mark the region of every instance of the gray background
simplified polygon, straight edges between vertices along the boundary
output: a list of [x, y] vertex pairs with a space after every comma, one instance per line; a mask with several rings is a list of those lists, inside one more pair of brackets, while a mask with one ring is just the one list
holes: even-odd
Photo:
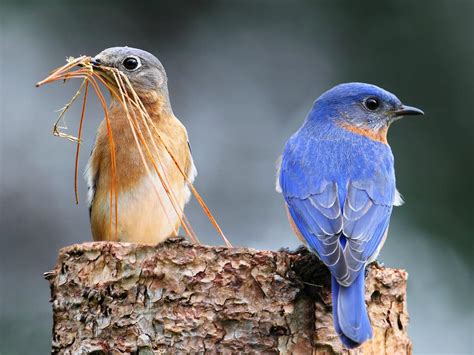
[[[42, 354], [50, 351], [51, 321], [48, 286], [41, 273], [54, 267], [59, 247], [91, 239], [86, 204], [73, 204], [73, 144], [50, 135], [56, 112], [76, 90], [79, 82], [34, 89], [34, 83], [71, 55], [94, 54], [109, 46], [126, 45], [147, 49], [161, 59], [168, 73], [171, 98], [175, 113], [187, 127], [199, 173], [196, 185], [228, 235], [236, 245], [267, 249], [298, 245], [287, 223], [281, 197], [274, 192], [275, 161], [288, 137], [299, 127], [316, 96], [340, 82], [363, 81], [377, 84], [397, 94], [405, 103], [425, 109], [425, 119], [408, 118], [392, 126], [389, 139], [395, 154], [399, 189], [404, 195], [407, 203], [394, 211], [389, 239], [379, 257], [386, 265], [409, 270], [408, 303], [411, 320], [409, 331], [414, 343], [415, 353], [468, 353], [473, 351], [472, 262], [473, 140], [473, 60], [474, 1], [225, 1], [153, 2], [131, 1], [64, 1], [12, 2], [0, 1], [1, 74], [0, 181], [1, 214], [0, 239], [0, 354]], [[199, 236], [208, 244], [218, 244], [220, 240], [194, 201], [186, 210]], [[83, 170], [101, 114], [99, 106], [91, 99], [84, 131], [85, 142], [80, 166]], [[72, 133], [76, 129], [80, 108], [77, 104], [66, 117]], [[85, 200], [85, 187], [81, 180], [81, 198]]]

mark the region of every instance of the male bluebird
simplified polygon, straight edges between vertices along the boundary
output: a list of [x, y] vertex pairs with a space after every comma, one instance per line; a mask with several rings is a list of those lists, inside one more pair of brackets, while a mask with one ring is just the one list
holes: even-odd
[[342, 342], [348, 348], [355, 348], [372, 337], [372, 330], [365, 306], [365, 266], [376, 258], [386, 238], [392, 209], [403, 202], [396, 188], [393, 156], [386, 136], [390, 124], [402, 116], [424, 114], [419, 109], [403, 105], [396, 96], [376, 86], [362, 83], [345, 83], [337, 86], [326, 92], [317, 99], [302, 126], [286, 143], [277, 180], [277, 189], [282, 192], [287, 206], [289, 220], [295, 232], [323, 262], [329, 268], [331, 275], [334, 327]]
[[[179, 216], [173, 207], [172, 203], [161, 182], [155, 174], [155, 184], [159, 189], [159, 200], [153, 190], [153, 182], [149, 178], [141, 159], [123, 106], [112, 96], [109, 114], [116, 150], [116, 182], [118, 194], [118, 237], [119, 241], [149, 244], [156, 244], [176, 234], [180, 224]], [[190, 181], [194, 180], [196, 171], [189, 147], [186, 129], [174, 115], [170, 104], [167, 85], [167, 77], [163, 66], [155, 56], [143, 50], [125, 47], [115, 47], [104, 50], [91, 60], [94, 69], [107, 78], [106, 72], [100, 69], [104, 67], [116, 68], [126, 75], [145, 107], [157, 129], [160, 138], [167, 146]], [[110, 172], [111, 161], [106, 123], [104, 119], [99, 127], [94, 147], [85, 174], [89, 189], [89, 202], [91, 227], [94, 240], [114, 240], [116, 230], [109, 225], [110, 211], [109, 196], [112, 179]], [[182, 211], [185, 204], [190, 199], [190, 192], [184, 178], [163, 145], [159, 143], [156, 161], [162, 162], [160, 168], [169, 182], [169, 187], [177, 202], [178, 210]]]

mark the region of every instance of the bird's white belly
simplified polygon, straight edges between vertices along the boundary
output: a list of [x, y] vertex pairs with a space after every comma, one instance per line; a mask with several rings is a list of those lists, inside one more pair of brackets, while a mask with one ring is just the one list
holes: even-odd
[[[184, 183], [180, 181], [177, 186], [171, 184], [170, 189], [173, 193], [174, 204], [157, 176], [155, 175], [152, 182], [148, 176], [145, 177], [139, 182], [132, 187], [125, 191], [121, 190], [118, 196], [118, 240], [124, 242], [129, 242], [147, 244], [157, 244], [172, 236], [178, 235], [180, 216], [184, 206]], [[102, 215], [107, 222], [110, 217], [110, 201], [103, 199], [99, 206], [95, 200], [93, 206], [94, 212]], [[110, 224], [106, 223], [101, 233], [107, 237], [97, 238], [101, 240], [117, 240], [114, 236], [115, 232], [115, 220], [114, 207], [112, 207], [112, 215], [113, 219], [112, 232], [110, 232]]]

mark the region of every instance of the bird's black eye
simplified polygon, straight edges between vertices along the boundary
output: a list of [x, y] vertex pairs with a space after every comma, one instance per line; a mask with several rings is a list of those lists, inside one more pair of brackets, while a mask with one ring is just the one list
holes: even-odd
[[369, 97], [364, 101], [364, 105], [368, 110], [373, 111], [377, 110], [379, 108], [380, 104], [380, 102], [378, 98], [374, 97]]
[[129, 71], [133, 71], [137, 69], [138, 69], [141, 64], [139, 59], [136, 57], [131, 56], [124, 59], [123, 63], [122, 63], [126, 70], [127, 69]]

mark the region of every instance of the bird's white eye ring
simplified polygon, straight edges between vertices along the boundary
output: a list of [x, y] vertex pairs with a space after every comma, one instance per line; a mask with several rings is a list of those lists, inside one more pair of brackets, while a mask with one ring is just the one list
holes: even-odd
[[141, 62], [139, 58], [135, 56], [129, 56], [125, 58], [122, 63], [123, 67], [128, 71], [134, 71], [138, 69], [141, 65]]
[[380, 106], [380, 100], [376, 97], [368, 97], [363, 103], [365, 108], [369, 110], [369, 111], [373, 111], [377, 110]]

